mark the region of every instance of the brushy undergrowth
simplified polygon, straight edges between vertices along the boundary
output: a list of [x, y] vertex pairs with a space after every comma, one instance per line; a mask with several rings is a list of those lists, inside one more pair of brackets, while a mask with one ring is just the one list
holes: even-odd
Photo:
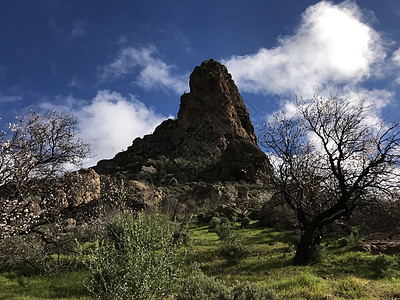
[[139, 213], [137, 217], [132, 216], [129, 212], [124, 212], [108, 225], [106, 237], [100, 242], [90, 260], [89, 267], [91, 273], [88, 288], [98, 299], [133, 299], [137, 300], [156, 299], [164, 299], [173, 293], [180, 273], [181, 258], [178, 252], [180, 247], [180, 241], [174, 238], [174, 226], [168, 219], [168, 217], [157, 212], [147, 213]]
[[189, 276], [181, 281], [181, 288], [175, 296], [174, 299], [179, 300], [270, 300], [275, 299], [275, 295], [273, 291], [269, 290], [258, 284], [251, 283], [247, 281], [236, 282], [231, 286], [227, 286], [224, 281], [207, 276], [199, 270], [193, 270]]
[[[351, 245], [345, 246], [337, 244], [338, 237], [323, 244], [324, 256], [311, 266], [292, 267], [292, 261], [295, 249], [293, 245], [297, 235], [292, 231], [279, 232], [269, 229], [256, 228], [250, 224], [248, 228], [241, 229], [237, 222], [229, 227], [221, 227], [220, 238], [215, 230], [210, 232], [208, 226], [190, 228], [190, 242], [177, 253], [180, 258], [184, 251], [186, 255], [181, 276], [176, 275], [170, 282], [176, 287], [164, 294], [170, 294], [168, 299], [212, 299], [218, 295], [225, 295], [223, 299], [258, 299], [246, 297], [242, 295], [263, 295], [267, 293], [266, 299], [298, 299], [398, 299], [400, 295], [399, 259], [395, 256], [379, 255], [353, 251]], [[91, 295], [84, 286], [90, 282], [90, 272], [83, 270], [62, 274], [42, 275], [26, 271], [8, 271], [0, 272], [0, 299], [25, 299], [29, 300], [46, 299], [92, 299]], [[238, 243], [246, 249], [246, 255], [234, 263], [230, 263], [221, 251], [222, 246], [230, 244], [233, 236], [234, 243]], [[111, 226], [115, 240], [114, 247], [121, 247], [119, 237], [119, 229]], [[198, 264], [198, 271], [194, 272], [189, 271], [194, 262]], [[161, 256], [161, 248], [157, 248], [156, 253]], [[126, 262], [121, 268], [128, 268]], [[187, 298], [189, 293], [192, 298]]]

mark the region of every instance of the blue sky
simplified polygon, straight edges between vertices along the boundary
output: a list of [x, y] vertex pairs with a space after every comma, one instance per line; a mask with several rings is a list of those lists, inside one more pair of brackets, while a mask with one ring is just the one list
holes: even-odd
[[239, 0], [224, 1], [152, 0], [143, 1], [123, 0], [108, 1], [100, 0], [70, 1], [58, 0], [0, 0], [0, 114], [5, 122], [31, 108], [40, 111], [54, 108], [74, 114], [79, 119], [82, 136], [91, 144], [96, 157], [89, 165], [102, 158], [110, 158], [131, 144], [133, 139], [153, 131], [156, 125], [166, 118], [176, 116], [181, 94], [188, 91], [188, 77], [196, 65], [211, 57], [226, 64], [241, 92], [255, 125], [261, 124], [273, 113], [281, 108], [291, 110], [295, 96], [310, 97], [314, 92], [333, 93], [340, 90], [343, 95], [358, 99], [366, 99], [372, 106], [371, 118], [397, 119], [400, 111], [400, 0], [318, 1], [286, 0], [243, 1]]

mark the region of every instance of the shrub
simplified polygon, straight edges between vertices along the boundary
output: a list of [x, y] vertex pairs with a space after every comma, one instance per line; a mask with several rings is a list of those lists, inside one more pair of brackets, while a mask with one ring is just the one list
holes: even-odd
[[274, 293], [258, 285], [246, 281], [244, 282], [237, 282], [232, 287], [228, 287], [223, 281], [207, 276], [199, 270], [197, 270], [188, 277], [183, 280], [181, 287], [174, 299], [181, 300], [262, 300], [275, 299]]
[[221, 224], [221, 219], [217, 217], [213, 217], [210, 222], [209, 227], [209, 229], [210, 231], [214, 231], [217, 226]]
[[226, 244], [222, 244], [219, 250], [220, 255], [226, 259], [229, 263], [237, 263], [248, 255], [248, 251], [243, 244], [240, 243], [235, 241], [236, 242]]
[[181, 259], [178, 254], [180, 243], [175, 240], [173, 234], [173, 227], [167, 218], [156, 211], [149, 214], [141, 213], [135, 218], [125, 211], [107, 227], [107, 235], [99, 244], [89, 263], [91, 274], [89, 281], [88, 288], [98, 299], [162, 299], [172, 293], [180, 273]]
[[1, 269], [6, 269], [21, 268], [25, 269], [28, 267], [42, 273], [51, 273], [61, 271], [67, 271], [78, 269], [82, 267], [82, 258], [80, 254], [80, 246], [78, 242], [74, 237], [72, 233], [63, 233], [55, 230], [53, 224], [40, 227], [35, 232], [31, 232], [25, 235], [18, 235], [0, 239], [0, 263]]
[[266, 227], [274, 228], [278, 230], [292, 230], [298, 228], [298, 223], [296, 219], [296, 215], [294, 213], [284, 200], [280, 198], [280, 195], [276, 194], [270, 200], [265, 202], [262, 207], [258, 215], [258, 222], [259, 226]]
[[353, 229], [352, 230], [348, 237], [349, 245], [353, 246], [357, 246], [362, 240], [362, 235], [359, 227], [355, 226], [351, 228]]
[[176, 300], [227, 300], [231, 299], [229, 293], [229, 288], [223, 283], [225, 282], [207, 276], [199, 270], [195, 270], [190, 276], [182, 280], [180, 289], [175, 297]]
[[221, 216], [227, 218], [228, 220], [232, 222], [236, 222], [239, 216], [240, 212], [235, 208], [231, 206], [221, 206], [217, 208], [217, 211], [220, 217]]
[[222, 243], [233, 243], [236, 238], [236, 236], [233, 236], [231, 230], [231, 226], [229, 222], [225, 223], [223, 223], [219, 225], [216, 226], [215, 231]]
[[398, 267], [398, 263], [393, 259], [390, 257], [386, 255], [379, 255], [370, 261], [370, 267], [374, 278], [380, 278], [395, 277], [399, 275]]
[[205, 225], [209, 224], [214, 216], [218, 215], [218, 213], [213, 212], [215, 211], [208, 210], [203, 212], [198, 213], [196, 217], [197, 217], [197, 221], [198, 225]]
[[247, 227], [250, 223], [251, 222], [251, 218], [247, 216], [243, 216], [242, 220], [241, 221], [241, 228]]
[[235, 286], [233, 286], [232, 291], [232, 298], [230, 299], [237, 300], [248, 300], [275, 299], [275, 293], [271, 291], [267, 290], [261, 286], [247, 281], [243, 281], [245, 282], [237, 282]]
[[226, 222], [216, 226], [215, 231], [222, 243], [219, 249], [220, 255], [226, 259], [231, 263], [236, 263], [238, 262], [248, 255], [247, 249], [240, 243], [236, 241], [237, 236], [232, 235], [231, 227], [229, 222]]

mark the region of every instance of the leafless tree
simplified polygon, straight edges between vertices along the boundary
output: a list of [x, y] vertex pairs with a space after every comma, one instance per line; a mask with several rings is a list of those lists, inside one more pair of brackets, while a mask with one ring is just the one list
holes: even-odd
[[294, 259], [294, 265], [305, 265], [311, 261], [317, 247], [321, 241], [324, 227], [336, 220], [349, 216], [359, 205], [366, 205], [379, 194], [389, 194], [393, 186], [398, 185], [397, 173], [399, 165], [399, 124], [386, 125], [377, 118], [370, 118], [370, 109], [364, 101], [356, 101], [334, 97], [325, 99], [317, 95], [308, 101], [296, 100], [296, 114], [290, 116], [284, 112], [277, 113], [273, 121], [265, 124], [261, 131], [260, 142], [275, 160], [275, 181], [277, 189], [290, 208], [294, 211], [301, 226], [301, 236]]

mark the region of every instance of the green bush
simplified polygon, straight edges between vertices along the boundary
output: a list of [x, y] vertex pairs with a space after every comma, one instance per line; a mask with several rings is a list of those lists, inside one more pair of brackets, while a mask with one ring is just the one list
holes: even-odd
[[219, 250], [220, 255], [224, 258], [230, 263], [235, 264], [233, 263], [237, 263], [244, 258], [249, 254], [248, 250], [241, 243], [234, 241], [236, 242], [230, 243], [222, 244]]
[[210, 222], [209, 225], [209, 229], [211, 232], [215, 230], [215, 228], [221, 224], [221, 219], [218, 217], [213, 217]]
[[229, 293], [230, 292], [229, 288], [225, 285], [223, 281], [206, 276], [205, 274], [198, 270], [196, 270], [188, 277], [181, 281], [181, 287], [174, 299], [179, 300], [227, 300], [231, 299]]
[[251, 222], [251, 218], [247, 216], [243, 216], [242, 220], [241, 221], [241, 228], [245, 228], [245, 227], [249, 226], [250, 222]]
[[197, 222], [200, 226], [209, 224], [211, 222], [212, 218], [218, 215], [219, 214], [211, 210], [207, 210], [202, 212], [201, 212], [196, 215], [197, 219]]
[[156, 212], [150, 214], [140, 213], [136, 219], [127, 212], [124, 212], [107, 226], [107, 234], [104, 240], [100, 242], [89, 263], [89, 268], [91, 272], [88, 288], [98, 299], [163, 299], [172, 293], [180, 273], [182, 259], [178, 256], [178, 250], [180, 243], [175, 240], [173, 234], [173, 227], [167, 217]]
[[229, 287], [221, 280], [206, 276], [205, 274], [198, 270], [197, 270], [188, 277], [181, 281], [181, 287], [174, 299], [179, 300], [262, 300], [275, 299], [274, 293], [258, 285], [246, 281], [244, 282], [236, 282], [236, 284], [231, 287]]
[[215, 231], [222, 243], [233, 243], [236, 237], [232, 235], [231, 228], [231, 226], [229, 222], [227, 222], [216, 226]]
[[237, 300], [248, 300], [275, 299], [275, 293], [271, 291], [267, 290], [261, 286], [247, 281], [243, 281], [245, 282], [237, 282], [232, 288], [232, 298], [230, 299]]
[[362, 241], [362, 237], [363, 237], [359, 227], [355, 226], [353, 227], [351, 232], [347, 238], [349, 243], [348, 244], [352, 246], [357, 246]]
[[379, 255], [370, 261], [370, 267], [374, 278], [386, 278], [395, 277], [399, 275], [398, 264], [394, 259], [386, 255]]
[[83, 266], [80, 253], [80, 245], [74, 237], [72, 233], [53, 232], [54, 226], [48, 225], [37, 229], [37, 232], [32, 232], [25, 235], [18, 235], [0, 239], [0, 270], [19, 268], [25, 269], [28, 267], [33, 269], [37, 272], [44, 273], [53, 273], [55, 272], [77, 270]]

